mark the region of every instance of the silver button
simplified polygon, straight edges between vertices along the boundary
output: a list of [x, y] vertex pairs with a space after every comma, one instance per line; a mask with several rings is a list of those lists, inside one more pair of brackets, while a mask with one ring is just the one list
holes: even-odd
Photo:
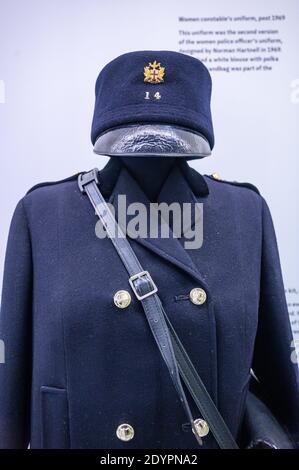
[[119, 439], [126, 442], [131, 440], [134, 436], [134, 430], [132, 426], [129, 424], [125, 423], [120, 425], [119, 425], [116, 431], [116, 434]]
[[115, 293], [113, 300], [114, 300], [114, 304], [119, 308], [123, 309], [129, 306], [131, 302], [131, 296], [129, 292], [125, 290], [120, 290]]
[[[205, 437], [209, 432], [209, 426], [207, 422], [204, 420], [199, 418], [195, 420], [194, 421], [195, 430], [199, 437]], [[194, 433], [194, 430], [193, 431]]]
[[192, 303], [196, 305], [201, 305], [206, 302], [207, 296], [207, 295], [204, 289], [200, 288], [193, 288], [190, 292], [189, 296]]

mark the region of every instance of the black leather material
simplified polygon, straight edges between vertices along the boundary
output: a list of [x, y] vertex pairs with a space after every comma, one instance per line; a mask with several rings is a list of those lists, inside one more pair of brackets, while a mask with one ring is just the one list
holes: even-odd
[[294, 449], [295, 445], [287, 433], [278, 422], [269, 409], [258, 397], [248, 390], [246, 401], [246, 405], [242, 429], [241, 438], [242, 445], [248, 449]]
[[[217, 442], [221, 448], [238, 448], [235, 441], [197, 373], [191, 361], [179, 340], [164, 310], [156, 292], [141, 301], [148, 323], [161, 354], [168, 368], [172, 380], [198, 443], [202, 446], [202, 440], [197, 434], [190, 408], [181, 382], [182, 378], [203, 417], [207, 422]], [[87, 194], [94, 208], [125, 267], [130, 277], [144, 271], [129, 243], [108, 207], [97, 185], [97, 171], [96, 169], [78, 176], [78, 184], [81, 191]], [[147, 275], [143, 275], [134, 281], [134, 287], [138, 295], [143, 295], [152, 291], [153, 286]]]

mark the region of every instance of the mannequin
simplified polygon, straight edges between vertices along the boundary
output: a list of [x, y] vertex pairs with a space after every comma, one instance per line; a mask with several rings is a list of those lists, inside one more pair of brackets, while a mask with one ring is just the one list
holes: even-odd
[[[145, 160], [143, 157], [139, 157], [133, 158], [124, 156], [119, 158], [143, 190], [151, 202], [155, 202], [164, 182], [174, 165], [178, 164], [178, 159], [174, 157], [165, 159], [157, 157], [150, 157]], [[114, 159], [118, 157], [110, 157]]]
[[211, 151], [208, 143], [204, 137], [197, 133], [173, 125], [159, 124], [148, 124], [146, 125], [135, 124], [111, 130], [98, 137], [94, 147], [94, 153], [102, 155], [109, 155], [115, 158], [120, 158], [121, 162], [135, 179], [146, 194], [151, 202], [155, 201], [164, 182], [174, 165], [183, 165], [189, 159], [203, 157], [210, 155]]

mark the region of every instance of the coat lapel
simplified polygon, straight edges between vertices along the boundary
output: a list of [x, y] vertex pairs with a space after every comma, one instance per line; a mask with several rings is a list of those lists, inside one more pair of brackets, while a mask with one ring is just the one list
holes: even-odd
[[[157, 216], [157, 212], [153, 207], [145, 194], [138, 184], [125, 167], [121, 168], [109, 201], [113, 206], [116, 218], [123, 229], [126, 228], [126, 232], [127, 236], [133, 239], [158, 255], [180, 268], [199, 281], [204, 284], [202, 276], [198, 269], [192, 261], [192, 250], [186, 250], [184, 247], [185, 235], [190, 233], [190, 229], [194, 226], [198, 213], [194, 209], [197, 199], [180, 168], [176, 165], [169, 175], [160, 192], [157, 203], [164, 203], [169, 204], [176, 203], [181, 206], [185, 203], [191, 203], [192, 207], [191, 216], [183, 228], [183, 233], [173, 232], [173, 220], [170, 225], [161, 218]], [[136, 217], [140, 212], [136, 203], [142, 203], [144, 217], [146, 217], [147, 225], [146, 233], [142, 233], [142, 236], [138, 236], [134, 233]], [[153, 234], [149, 232], [150, 222], [154, 218], [157, 225], [157, 231]]]

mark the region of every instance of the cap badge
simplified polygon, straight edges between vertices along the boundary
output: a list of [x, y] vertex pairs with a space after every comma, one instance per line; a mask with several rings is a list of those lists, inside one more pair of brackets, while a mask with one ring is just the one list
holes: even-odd
[[165, 67], [161, 67], [161, 63], [157, 63], [156, 60], [153, 63], [149, 62], [149, 65], [144, 67], [144, 82], [158, 84], [164, 81], [163, 76], [164, 78], [165, 72]]

